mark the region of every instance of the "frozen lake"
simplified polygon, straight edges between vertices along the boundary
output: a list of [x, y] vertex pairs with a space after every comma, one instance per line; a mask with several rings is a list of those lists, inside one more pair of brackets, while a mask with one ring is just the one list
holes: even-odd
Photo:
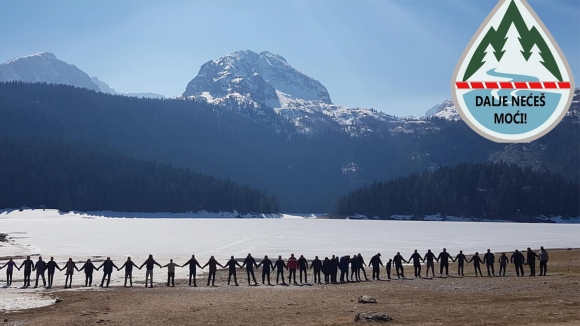
[[372, 220], [339, 220], [292, 218], [272, 219], [147, 219], [125, 218], [88, 218], [72, 214], [62, 215], [53, 210], [0, 213], [0, 233], [7, 233], [15, 240], [16, 245], [0, 247], [0, 256], [29, 253], [33, 254], [52, 255], [61, 259], [68, 257], [108, 256], [119, 257], [132, 256], [137, 261], [144, 260], [149, 253], [164, 259], [173, 258], [182, 261], [194, 253], [201, 260], [213, 255], [222, 261], [232, 255], [243, 257], [250, 251], [256, 258], [264, 255], [288, 257], [291, 252], [309, 258], [360, 253], [367, 259], [380, 251], [384, 257], [391, 257], [399, 250], [406, 258], [415, 248], [422, 252], [430, 248], [437, 253], [445, 246], [453, 255], [462, 249], [465, 253], [481, 252], [488, 248], [495, 252], [544, 246], [548, 248], [580, 247], [580, 224], [540, 224], [473, 222], [376, 221]]

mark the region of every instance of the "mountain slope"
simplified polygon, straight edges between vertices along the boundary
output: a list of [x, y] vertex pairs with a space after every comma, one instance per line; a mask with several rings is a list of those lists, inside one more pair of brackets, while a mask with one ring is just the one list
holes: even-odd
[[42, 82], [56, 84], [63, 84], [99, 91], [99, 87], [95, 84], [87, 74], [75, 66], [59, 60], [54, 54], [47, 52], [37, 54], [18, 58], [10, 60], [0, 65], [0, 81], [6, 82], [11, 81], [18, 81], [30, 83], [35, 83]]

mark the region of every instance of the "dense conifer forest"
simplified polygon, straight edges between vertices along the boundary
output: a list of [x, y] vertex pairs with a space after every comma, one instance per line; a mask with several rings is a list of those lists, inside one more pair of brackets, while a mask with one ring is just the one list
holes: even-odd
[[0, 208], [14, 208], [25, 206], [35, 208], [57, 208], [63, 211], [78, 210], [83, 211], [104, 210], [140, 212], [194, 212], [205, 210], [213, 212], [237, 210], [241, 213], [255, 212], [264, 213], [274, 213], [278, 211], [278, 205], [275, 198], [263, 192], [195, 172], [187, 168], [177, 168], [170, 165], [129, 158], [114, 151], [101, 148], [96, 149], [88, 143], [66, 144], [60, 141], [36, 138], [14, 139], [0, 137]]
[[514, 165], [486, 163], [458, 164], [453, 167], [442, 167], [383, 182], [376, 182], [352, 192], [340, 198], [337, 203], [336, 213], [342, 215], [362, 214], [371, 217], [387, 217], [397, 214], [412, 214], [420, 216], [439, 213], [446, 215], [496, 219], [500, 218], [516, 220], [543, 215], [548, 216], [580, 216], [580, 187], [577, 182], [567, 181], [562, 177], [547, 173], [534, 172], [528, 168], [522, 168]]

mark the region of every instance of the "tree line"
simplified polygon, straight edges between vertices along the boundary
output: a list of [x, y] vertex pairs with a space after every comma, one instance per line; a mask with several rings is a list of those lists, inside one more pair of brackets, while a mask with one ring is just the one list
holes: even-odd
[[405, 177], [396, 178], [386, 182], [376, 182], [356, 190], [340, 198], [337, 202], [336, 213], [342, 215], [363, 214], [369, 216], [387, 217], [398, 214], [411, 214], [420, 216], [439, 213], [445, 215], [497, 219], [501, 218], [516, 220], [542, 215], [580, 216], [580, 187], [578, 182], [566, 180], [562, 177], [550, 173], [533, 171], [529, 168], [522, 168], [514, 165], [486, 163], [464, 163], [451, 167], [444, 167], [428, 170]]

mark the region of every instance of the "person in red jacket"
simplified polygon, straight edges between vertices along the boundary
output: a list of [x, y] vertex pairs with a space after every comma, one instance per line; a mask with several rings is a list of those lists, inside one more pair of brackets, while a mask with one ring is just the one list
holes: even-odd
[[289, 270], [289, 285], [293, 279], [294, 284], [297, 284], [296, 279], [296, 273], [298, 266], [298, 260], [295, 258], [294, 254], [291, 254], [291, 256], [288, 260], [287, 263], [287, 267]]

